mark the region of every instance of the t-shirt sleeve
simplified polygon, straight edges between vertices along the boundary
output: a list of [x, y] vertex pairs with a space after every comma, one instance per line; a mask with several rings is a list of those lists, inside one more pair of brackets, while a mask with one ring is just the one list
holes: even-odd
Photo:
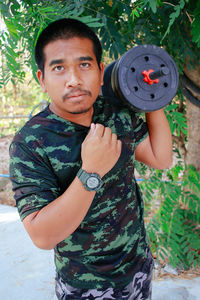
[[46, 161], [45, 163], [45, 157], [34, 152], [22, 143], [18, 143], [13, 142], [10, 147], [10, 178], [12, 182], [13, 186], [14, 196], [18, 210], [21, 220], [31, 213], [38, 210], [47, 205], [55, 199], [60, 195], [60, 190], [58, 184], [57, 179], [50, 166]]
[[135, 112], [131, 117], [132, 117], [132, 123], [134, 131], [135, 136], [135, 140], [136, 146], [144, 140], [148, 135], [148, 128], [147, 124], [142, 117], [140, 113]]

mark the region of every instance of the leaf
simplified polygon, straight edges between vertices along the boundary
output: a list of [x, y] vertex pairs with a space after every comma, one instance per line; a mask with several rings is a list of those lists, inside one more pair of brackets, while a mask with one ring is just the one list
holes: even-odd
[[14, 24], [10, 21], [9, 22], [6, 18], [5, 22], [6, 26], [7, 26], [8, 30], [10, 33], [11, 34], [17, 35], [17, 31]]
[[18, 72], [17, 71], [12, 65], [12, 63], [11, 65], [9, 61], [7, 61], [7, 64], [9, 68], [15, 76], [18, 76]]
[[149, 2], [151, 9], [153, 13], [156, 13], [157, 9], [156, 5], [156, 1], [154, 0], [149, 0]]
[[194, 11], [194, 18], [193, 22], [191, 26], [192, 30], [191, 28], [191, 34], [193, 35], [193, 39], [191, 40], [196, 43], [197, 43], [197, 46], [200, 47], [200, 2], [198, 1], [197, 0], [197, 5]]
[[18, 54], [16, 53], [15, 52], [12, 48], [7, 45], [5, 45], [5, 47], [9, 54], [13, 57], [18, 57]]
[[[34, 2], [35, 1], [30, 0], [24, 0], [24, 2], [30, 5], [31, 7]], [[32, 2], [33, 2], [33, 3], [32, 4]]]
[[91, 22], [93, 23], [88, 23], [88, 26], [91, 27], [101, 27], [105, 25], [103, 23], [95, 22]]
[[142, 13], [142, 9], [139, 7], [137, 7], [133, 9], [131, 13], [132, 20], [134, 21], [135, 17], [139, 18], [140, 16], [141, 11]]
[[165, 33], [163, 37], [162, 36], [162, 41], [164, 40], [167, 34], [169, 34], [171, 27], [175, 22], [175, 18], [176, 20], [179, 16], [182, 8], [183, 10], [185, 3], [185, 2], [181, 0], [180, 1], [178, 6], [177, 4], [174, 8], [174, 12], [170, 14], [169, 18], [170, 20], [169, 19], [169, 24]]
[[14, 58], [10, 55], [8, 53], [6, 54], [7, 60], [15, 69], [18, 69], [19, 65], [16, 61], [15, 58]]
[[193, 37], [192, 40], [193, 42], [197, 43], [197, 46], [200, 47], [200, 16], [196, 17], [192, 24], [192, 28], [191, 33]]

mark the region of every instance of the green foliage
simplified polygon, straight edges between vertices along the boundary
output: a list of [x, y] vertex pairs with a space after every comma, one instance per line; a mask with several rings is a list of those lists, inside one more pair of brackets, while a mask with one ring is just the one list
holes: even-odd
[[150, 8], [148, 9], [151, 9], [153, 13], [156, 13], [157, 9], [157, 5], [158, 7], [161, 3], [161, 1], [159, 0], [145, 0], [143, 4], [144, 7], [146, 7], [146, 6]]
[[182, 269], [187, 269], [199, 266], [200, 260], [199, 252], [200, 250], [200, 232], [199, 228], [200, 212], [199, 204], [200, 200], [200, 173], [195, 170], [192, 166], [186, 167], [184, 171], [182, 164], [179, 163], [175, 166], [166, 172], [158, 170], [151, 170], [150, 177], [140, 184], [141, 190], [142, 188], [147, 211], [151, 209], [154, 214], [147, 226], [147, 230], [152, 250], [157, 256], [159, 262], [167, 261], [173, 266]]
[[[154, 19], [152, 21], [158, 24], [158, 19], [160, 24], [159, 29], [164, 29], [161, 33], [161, 37], [160, 41], [162, 45], [164, 38], [168, 39], [171, 34], [176, 36], [175, 38], [183, 37], [186, 35], [199, 49], [200, 45], [200, 2], [193, 0], [178, 0], [170, 1], [166, 2], [157, 0], [146, 0], [142, 1], [138, 0], [134, 4], [143, 10], [140, 10], [140, 18], [142, 18], [142, 13], [148, 17], [146, 18]], [[157, 30], [157, 26], [153, 28]], [[164, 17], [162, 12], [165, 12]], [[146, 25], [143, 29], [145, 30]], [[192, 40], [190, 35], [192, 35]]]
[[129, 45], [133, 43], [134, 34], [132, 29], [133, 27], [133, 21], [130, 17], [133, 8], [134, 8], [133, 4], [131, 0], [121, 1], [100, 1], [88, 0], [84, 5], [84, 14], [90, 14], [97, 17], [101, 20], [104, 25], [98, 32], [101, 39], [103, 48], [108, 54], [112, 58], [118, 59], [119, 55], [124, 53]]
[[1, 86], [13, 78], [23, 81], [25, 75], [24, 68], [25, 65], [31, 67], [34, 77], [36, 69], [33, 54], [33, 49], [38, 36], [44, 27], [52, 21], [60, 18], [67, 17], [78, 18], [94, 28], [101, 38], [104, 50], [109, 54], [109, 56], [116, 59], [127, 50], [127, 48], [136, 44], [147, 43], [158, 45], [162, 45], [175, 59], [181, 72], [187, 56], [190, 58], [188, 64], [192, 65], [194, 61], [198, 61], [199, 57], [200, 29], [199, 31], [200, 6], [199, 1], [179, 0], [175, 0], [172, 2], [164, 2], [160, 0], [112, 1], [99, 1], [89, 0], [75, 1], [69, 0], [65, 1], [59, 0], [55, 1], [51, 0], [45, 1], [29, 0], [31, 1], [19, 0], [0, 0], [0, 5], [1, 15], [6, 25], [7, 31], [1, 33], [0, 38], [3, 54], [5, 56], [7, 64], [7, 70], [2, 72]]
[[192, 28], [191, 33], [193, 36], [193, 37], [192, 41], [198, 44], [197, 45], [199, 48], [200, 46], [200, 3], [198, 0], [197, 2], [197, 6], [195, 10], [194, 11], [194, 20], [192, 24]]
[[[135, 41], [138, 44], [153, 44], [164, 47], [169, 54], [174, 58], [181, 74], [183, 70], [185, 63], [190, 67], [193, 67], [199, 63], [199, 37], [200, 39], [199, 20], [200, 8], [199, 1], [193, 1], [175, 0], [172, 2], [162, 2], [157, 8], [156, 13], [153, 13], [152, 10], [143, 8], [139, 18], [136, 18], [134, 23]], [[192, 40], [191, 34], [194, 36]]]
[[179, 112], [178, 109], [179, 104], [175, 101], [173, 101], [173, 102], [164, 108], [170, 127], [172, 134], [173, 135], [179, 137], [181, 132], [187, 137], [188, 136], [187, 125], [187, 121], [186, 116], [183, 112]]
[[1, 0], [0, 3], [1, 16], [2, 16], [6, 26], [6, 30], [0, 34], [0, 38], [2, 51], [2, 55], [5, 59], [4, 65], [1, 66], [2, 72], [2, 78], [0, 78], [0, 87], [1, 87], [14, 79], [22, 82], [25, 76], [25, 67], [31, 67], [33, 76], [37, 80], [35, 75], [37, 69], [35, 63], [33, 50], [39, 35], [44, 28], [51, 22], [58, 19], [66, 17], [66, 18], [70, 17], [77, 18], [86, 23], [92, 27], [100, 27], [103, 25], [98, 21], [99, 19], [91, 16], [83, 15], [83, 4], [87, 1], [57, 1], [59, 2], [50, 0], [46, 1], [39, 1], [35, 0], [27, 1], [12, 0], [8, 1]]
[[184, 7], [186, 2], [190, 1], [189, 0], [183, 1], [185, 0], [180, 0], [178, 4], [174, 6], [174, 11], [170, 14], [169, 19], [169, 23], [166, 31], [162, 39], [164, 39], [165, 38], [167, 34], [169, 34], [171, 27], [175, 22], [176, 20], [180, 15], [180, 14]]

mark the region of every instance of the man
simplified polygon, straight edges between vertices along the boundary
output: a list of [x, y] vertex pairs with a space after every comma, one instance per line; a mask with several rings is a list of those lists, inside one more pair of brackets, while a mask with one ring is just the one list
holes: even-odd
[[146, 114], [146, 123], [126, 107], [120, 108], [112, 104], [109, 100], [98, 96], [103, 82], [104, 65], [101, 61], [102, 50], [100, 42], [94, 32], [84, 24], [74, 19], [63, 19], [51, 23], [40, 35], [35, 48], [35, 56], [38, 67], [37, 77], [44, 93], [48, 93], [51, 100], [49, 107], [31, 119], [15, 136], [10, 149], [11, 162], [10, 169], [17, 206], [25, 228], [36, 246], [43, 249], [54, 249], [56, 269], [56, 292], [58, 299], [150, 299], [153, 261], [146, 237], [143, 219], [143, 204], [140, 192], [134, 177], [134, 163], [135, 159], [155, 168], [166, 168], [171, 164], [172, 148], [171, 134], [164, 112], [160, 110]]

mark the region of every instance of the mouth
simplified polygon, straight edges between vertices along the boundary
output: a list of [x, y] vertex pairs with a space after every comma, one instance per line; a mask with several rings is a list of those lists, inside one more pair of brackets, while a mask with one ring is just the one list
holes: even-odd
[[67, 97], [66, 101], [74, 103], [79, 103], [85, 99], [86, 94], [80, 94], [76, 95], [71, 95]]
[[68, 99], [71, 98], [78, 98], [86, 95], [86, 93], [81, 93], [77, 94], [71, 94], [67, 97]]
[[91, 93], [88, 91], [82, 91], [78, 90], [80, 91], [74, 91], [74, 92], [72, 91], [63, 96], [63, 101], [72, 101], [72, 102], [84, 100], [85, 96], [91, 96]]

